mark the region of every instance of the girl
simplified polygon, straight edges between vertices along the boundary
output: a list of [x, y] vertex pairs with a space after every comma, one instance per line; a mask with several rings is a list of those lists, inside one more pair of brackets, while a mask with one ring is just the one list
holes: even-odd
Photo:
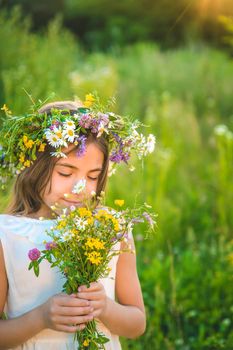
[[[6, 134], [6, 127], [1, 133], [5, 132], [4, 142], [9, 146], [2, 145], [2, 162], [1, 175], [7, 177], [10, 170], [16, 178], [13, 198], [8, 213], [0, 216], [0, 315], [7, 314], [6, 318], [0, 320], [0, 349], [42, 350], [77, 349], [79, 344], [73, 344], [73, 333], [84, 328], [87, 322], [97, 317], [100, 322], [100, 330], [104, 332], [110, 340], [105, 346], [109, 350], [121, 349], [118, 336], [133, 338], [140, 336], [145, 330], [145, 313], [140, 285], [136, 269], [135, 255], [127, 253], [114, 257], [110, 263], [111, 271], [109, 277], [93, 284], [88, 288], [82, 285], [76, 294], [68, 295], [61, 293], [63, 282], [62, 276], [46, 262], [41, 263], [41, 271], [38, 279], [28, 268], [28, 251], [36, 246], [42, 250], [44, 240], [48, 238], [45, 231], [52, 226], [54, 218], [53, 206], [63, 208], [82, 205], [83, 194], [77, 194], [72, 190], [79, 179], [86, 179], [85, 197], [90, 197], [95, 192], [97, 196], [105, 189], [110, 157], [115, 162], [120, 156], [125, 162], [127, 153], [123, 148], [119, 135], [112, 131], [112, 142], [118, 142], [118, 146], [109, 156], [111, 125], [109, 121], [110, 116], [96, 111], [88, 118], [88, 110], [74, 102], [64, 101], [45, 105], [33, 115], [28, 115], [22, 125], [22, 118], [14, 121], [10, 136]], [[130, 147], [130, 139], [133, 135], [128, 135], [128, 147]], [[114, 126], [121, 120], [117, 115]], [[130, 244], [134, 247], [132, 236]], [[57, 208], [55, 214], [60, 214]]]

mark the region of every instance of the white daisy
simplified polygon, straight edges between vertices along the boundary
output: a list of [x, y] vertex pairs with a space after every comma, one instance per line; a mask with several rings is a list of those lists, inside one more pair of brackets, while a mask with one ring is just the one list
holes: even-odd
[[67, 142], [73, 143], [75, 138], [78, 136], [75, 134], [75, 130], [71, 128], [67, 128], [63, 130], [63, 137], [67, 140], [69, 141]]
[[74, 121], [70, 120], [66, 120], [63, 124], [64, 128], [67, 129], [73, 129], [74, 130], [76, 126], [75, 125]]
[[48, 142], [52, 147], [56, 148], [62, 145], [62, 139], [57, 136], [53, 131], [49, 130], [48, 129], [45, 133], [46, 138]]
[[74, 219], [76, 226], [77, 224], [77, 228], [81, 231], [85, 230], [85, 229], [88, 224], [87, 220], [85, 220], [82, 218], [76, 218]]
[[51, 152], [50, 154], [55, 157], [60, 158], [67, 158], [67, 155], [65, 153], [58, 151], [56, 152]]
[[60, 126], [58, 127], [59, 128], [55, 127], [52, 129], [54, 130], [48, 129], [45, 130], [45, 134], [46, 138], [50, 145], [54, 147], [55, 148], [60, 147], [58, 146], [63, 146], [67, 147], [68, 146], [64, 138], [63, 137], [62, 130]]
[[76, 184], [75, 184], [73, 188], [72, 193], [78, 194], [82, 192], [85, 188], [86, 184], [86, 180], [84, 179], [79, 180]]
[[66, 241], [72, 239], [72, 233], [68, 231], [64, 232], [63, 231], [60, 235], [60, 239], [63, 241]]

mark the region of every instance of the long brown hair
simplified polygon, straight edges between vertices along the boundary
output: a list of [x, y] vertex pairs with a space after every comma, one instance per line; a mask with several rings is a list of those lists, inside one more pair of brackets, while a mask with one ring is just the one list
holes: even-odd
[[[43, 202], [43, 195], [47, 184], [50, 182], [53, 170], [55, 165], [58, 160], [56, 157], [52, 157], [50, 153], [55, 149], [48, 144], [46, 144], [45, 151], [37, 153], [37, 158], [29, 168], [25, 168], [17, 177], [14, 184], [12, 200], [6, 212], [13, 215], [27, 215], [36, 213], [40, 209]], [[91, 133], [87, 135], [87, 144], [94, 143], [102, 151], [104, 158], [102, 170], [98, 179], [96, 196], [100, 195], [101, 191], [105, 190], [107, 179], [109, 160], [109, 156], [108, 143], [104, 137], [97, 137]], [[39, 109], [38, 112], [50, 114], [52, 109], [68, 110], [71, 114], [75, 112], [80, 105], [78, 102], [70, 101], [58, 101], [46, 104]], [[78, 146], [75, 146], [69, 153], [75, 150]]]

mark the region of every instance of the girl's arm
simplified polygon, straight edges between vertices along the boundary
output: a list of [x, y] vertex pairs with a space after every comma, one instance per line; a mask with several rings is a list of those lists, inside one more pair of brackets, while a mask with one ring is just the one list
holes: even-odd
[[[140, 336], [145, 330], [146, 324], [146, 320], [143, 299], [140, 284], [137, 273], [136, 264], [136, 258], [135, 254], [129, 253], [122, 253], [119, 257], [117, 265], [116, 282], [116, 295], [119, 302], [116, 302], [106, 296], [103, 286], [99, 283], [93, 283], [88, 289], [84, 286], [81, 287], [82, 291], [77, 294], [80, 298], [85, 298], [91, 301], [91, 303], [95, 310], [93, 313], [94, 317], [98, 317], [112, 333], [129, 338], [134, 338]], [[131, 243], [132, 249], [135, 249], [134, 243], [132, 239]]]
[[[28, 312], [23, 315], [13, 319], [5, 320], [0, 320], [0, 349], [2, 350], [12, 348], [23, 343], [34, 336], [45, 328], [50, 328], [59, 331], [73, 333], [85, 327], [85, 323], [93, 318], [91, 314], [92, 309], [88, 301], [79, 299], [74, 296], [70, 296], [63, 294], [59, 294], [51, 298], [45, 303]], [[1, 242], [0, 243], [0, 318], [2, 316], [8, 289], [8, 285]]]

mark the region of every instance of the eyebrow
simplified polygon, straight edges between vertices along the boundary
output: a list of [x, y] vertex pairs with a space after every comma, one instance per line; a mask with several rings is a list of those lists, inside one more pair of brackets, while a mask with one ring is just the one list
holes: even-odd
[[[63, 164], [55, 164], [58, 166], [62, 166], [77, 170], [78, 170], [78, 168], [70, 164], [66, 163], [61, 163]], [[96, 169], [92, 169], [87, 172], [90, 172], [102, 171], [102, 168], [94, 168]]]

